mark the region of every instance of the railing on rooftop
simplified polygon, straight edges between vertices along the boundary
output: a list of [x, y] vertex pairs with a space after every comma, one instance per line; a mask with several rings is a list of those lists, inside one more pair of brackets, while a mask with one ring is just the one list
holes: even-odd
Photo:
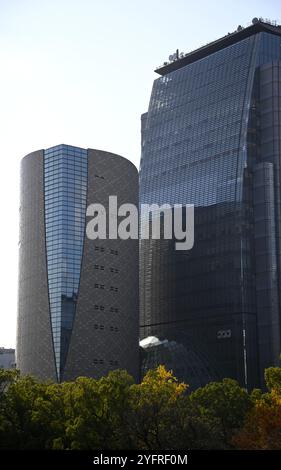
[[[278, 20], [273, 20], [266, 18], [258, 17], [260, 18], [254, 17], [250, 23], [247, 23], [247, 27], [251, 26], [258, 23], [262, 23], [267, 24], [274, 27], [278, 27], [281, 28], [280, 21]], [[160, 69], [165, 66], [169, 65], [171, 63], [179, 60], [189, 55], [192, 51], [186, 52], [188, 53], [182, 53], [184, 52], [179, 53], [178, 48], [175, 53], [174, 53], [169, 56], [169, 60], [164, 62], [162, 65], [156, 67], [156, 70]], [[245, 28], [244, 27], [240, 25], [238, 25], [237, 29], [231, 33], [229, 32], [221, 38], [219, 39], [222, 39], [230, 35], [236, 34], [237, 32], [241, 31]], [[207, 43], [200, 47], [205, 47], [214, 42], [215, 41], [211, 41]]]

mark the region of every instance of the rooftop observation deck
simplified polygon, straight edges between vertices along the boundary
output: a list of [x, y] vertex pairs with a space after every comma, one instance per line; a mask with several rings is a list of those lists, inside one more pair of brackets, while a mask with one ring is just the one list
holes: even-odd
[[276, 22], [270, 22], [261, 18], [254, 18], [251, 25], [247, 27], [238, 26], [237, 30], [224, 36], [193, 51], [186, 54], [176, 52], [172, 57], [174, 58], [168, 62], [164, 62], [164, 64], [154, 70], [156, 73], [162, 76], [179, 69], [187, 65], [236, 43], [259, 32], [266, 32], [277, 35], [281, 37], [281, 25], [277, 25]]

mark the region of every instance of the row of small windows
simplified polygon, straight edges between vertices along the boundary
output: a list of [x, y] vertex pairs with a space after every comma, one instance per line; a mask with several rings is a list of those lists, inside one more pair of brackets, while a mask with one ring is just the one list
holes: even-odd
[[[161, 163], [166, 160], [170, 163], [171, 155], [178, 159], [183, 155], [183, 161], [187, 162], [187, 157], [188, 155], [188, 160], [201, 160], [202, 153], [207, 154], [205, 145], [212, 144], [212, 148], [219, 150], [223, 148], [226, 152], [227, 148], [231, 151], [235, 143], [239, 144], [240, 129], [238, 125], [233, 125], [231, 130], [225, 132], [220, 129], [203, 134], [197, 134], [181, 141], [175, 135], [174, 139], [166, 140], [168, 139], [153, 139], [153, 145], [147, 145], [143, 152], [142, 169], [144, 165], [144, 160], [146, 157], [146, 153], [148, 153], [150, 157], [152, 166]], [[198, 155], [199, 159], [194, 157]]]
[[184, 86], [187, 78], [194, 79], [194, 83], [199, 84], [206, 81], [206, 76], [209, 77], [216, 72], [217, 69], [228, 67], [229, 59], [231, 62], [239, 60], [238, 68], [248, 59], [248, 45], [244, 41], [235, 45], [235, 49], [232, 47], [220, 51], [214, 55], [205, 58], [204, 61], [198, 61], [167, 76], [161, 77], [159, 80], [163, 85], [173, 81], [177, 87]]
[[[105, 328], [106, 327], [102, 324], [94, 324], [94, 329], [97, 329], [104, 330]], [[108, 329], [113, 332], [118, 332], [119, 330], [119, 328], [115, 326], [110, 326]]]
[[[95, 251], [105, 252], [105, 248], [102, 246], [95, 246]], [[119, 254], [118, 250], [110, 249], [109, 253], [114, 255], [118, 255]], [[113, 271], [115, 270], [111, 271], [112, 272], [118, 272], [118, 270]]]
[[[224, 50], [224, 56], [223, 60], [218, 61], [220, 53], [207, 57], [202, 61], [195, 62], [187, 67], [181, 69], [168, 76], [160, 78], [157, 82], [162, 90], [171, 84], [181, 90], [186, 88], [186, 82], [188, 82], [187, 77], [192, 83], [192, 85], [197, 87], [204, 86], [207, 80], [215, 81], [220, 75], [223, 79], [230, 74], [225, 72], [229, 67], [229, 61], [233, 64], [235, 64], [235, 70], [239, 71], [244, 64], [248, 65], [248, 57], [245, 50], [237, 55], [238, 50], [234, 54], [228, 55], [230, 47]], [[234, 63], [239, 60], [238, 64]], [[236, 45], [237, 48], [239, 45]]]
[[65, 223], [69, 221], [84, 220], [85, 218], [85, 212], [86, 204], [82, 204], [78, 199], [71, 201], [65, 202], [62, 200], [55, 203], [47, 203], [45, 207], [46, 211], [45, 210], [46, 217], [49, 220], [58, 223]]
[[61, 236], [64, 233], [66, 237], [70, 235], [83, 235], [84, 231], [83, 230], [83, 226], [84, 222], [82, 218], [72, 219], [74, 220], [57, 221], [51, 218], [46, 218], [46, 222], [48, 222], [48, 229], [46, 230], [47, 238], [60, 238], [59, 235]]
[[105, 267], [103, 265], [99, 265], [95, 264], [94, 267], [94, 269], [99, 270], [104, 270]]
[[80, 152], [71, 153], [63, 151], [57, 152], [50, 152], [50, 153], [45, 151], [45, 162], [46, 166], [50, 165], [53, 162], [62, 162], [67, 163], [67, 162], [71, 163], [74, 162], [77, 164], [85, 164], [86, 161], [87, 163], [87, 154]]
[[[219, 110], [223, 105], [227, 108], [223, 110], [224, 113], [228, 109], [231, 113], [232, 111], [230, 104], [235, 107], [242, 101], [243, 89], [239, 85], [239, 89], [233, 89], [233, 93], [229, 93], [226, 86], [223, 90], [215, 90], [213, 91], [209, 90], [208, 96], [200, 96], [200, 98], [194, 99], [190, 97], [190, 99], [183, 100], [183, 95], [179, 95], [177, 92], [177, 102], [174, 98], [168, 109], [168, 100], [161, 99], [160, 108], [162, 107], [160, 113], [163, 120], [169, 119], [169, 114], [171, 110], [179, 114], [179, 110], [185, 110], [188, 106], [188, 111], [191, 111], [195, 113], [195, 123], [197, 120], [197, 113], [208, 115], [213, 114], [213, 110]], [[159, 99], [156, 103], [156, 107], [153, 107], [153, 103], [151, 104], [150, 117], [150, 126], [151, 130], [156, 125], [160, 116], [159, 111]], [[171, 99], [176, 95], [174, 90], [170, 97]], [[204, 108], [204, 100], [206, 104], [209, 108]], [[232, 88], [235, 84], [231, 84]]]
[[78, 219], [76, 228], [74, 224], [77, 222], [75, 220], [71, 221], [65, 221], [64, 223], [60, 223], [56, 226], [52, 221], [46, 219], [46, 223], [47, 221], [49, 226], [46, 231], [47, 235], [47, 240], [61, 240], [62, 237], [68, 240], [72, 240], [74, 236], [83, 236], [84, 232], [83, 221]]
[[64, 299], [73, 301], [73, 296], [77, 296], [78, 290], [79, 276], [78, 278], [78, 275], [76, 279], [72, 278], [75, 276], [70, 276], [70, 280], [68, 279], [67, 281], [63, 282], [58, 282], [57, 284], [53, 283], [50, 280], [49, 290], [50, 288], [50, 303], [52, 303], [52, 305], [61, 303]]
[[45, 189], [45, 202], [48, 203], [52, 202], [54, 203], [61, 202], [64, 198], [67, 202], [70, 197], [72, 202], [74, 198], [78, 200], [82, 195], [82, 197], [86, 197], [87, 192], [87, 188], [83, 185], [71, 185], [62, 187], [62, 183], [58, 183], [57, 185], [52, 185]]
[[81, 187], [84, 189], [88, 188], [87, 187], [87, 178], [82, 175], [75, 173], [73, 173], [73, 175], [66, 176], [66, 175], [57, 174], [46, 178], [45, 181], [45, 191], [47, 188], [47, 191], [51, 187], [53, 187], [66, 190], [70, 188], [77, 187]]
[[[67, 249], [67, 254], [71, 253], [74, 247], [74, 249], [78, 247], [79, 245], [78, 240], [73, 237], [73, 236], [69, 237], [65, 236], [61, 232], [60, 237], [48, 237], [47, 239], [47, 243], [52, 250], [57, 250], [58, 248], [58, 252], [61, 252], [62, 247], [63, 248]], [[80, 240], [80, 244], [82, 249], [83, 241], [83, 233], [81, 233]], [[79, 234], [77, 234], [77, 238]]]
[[110, 312], [113, 313], [118, 313], [119, 311], [119, 309], [115, 307], [110, 307]]
[[[94, 305], [94, 309], [97, 310], [104, 311], [105, 309], [106, 308], [102, 305]], [[118, 313], [119, 311], [119, 309], [115, 307], [110, 307], [109, 311], [111, 312], [109, 313]]]
[[76, 186], [81, 186], [86, 187], [87, 183], [87, 176], [81, 173], [77, 172], [74, 173], [69, 175], [64, 174], [60, 172], [55, 172], [57, 173], [46, 175], [44, 182], [45, 189], [51, 186], [58, 186], [60, 183], [65, 188]]
[[115, 250], [111, 249], [110, 252], [110, 254], [116, 255], [120, 254], [118, 252], [118, 250]]
[[85, 186], [87, 183], [87, 176], [86, 174], [76, 170], [68, 174], [65, 170], [65, 172], [58, 168], [58, 170], [50, 172], [49, 174], [45, 174], [45, 180], [44, 178], [45, 187], [53, 184], [57, 186], [60, 182], [62, 184], [66, 187], [70, 186], [81, 185]]
[[119, 273], [119, 269], [115, 268], [110, 268], [110, 272], [115, 273]]
[[[103, 284], [101, 284], [95, 283], [94, 287], [99, 289], [103, 290], [105, 289], [105, 285]], [[111, 285], [109, 290], [111, 291], [118, 292], [119, 288], [118, 290], [118, 287], [112, 286]]]
[[106, 308], [102, 305], [94, 305], [94, 309], [97, 310], [104, 311], [105, 309]]
[[[77, 243], [75, 242], [83, 240], [83, 237], [84, 231], [77, 232], [73, 230], [73, 232], [68, 234], [68, 230], [63, 229], [65, 230], [60, 230], [59, 233], [50, 235], [49, 234], [46, 238], [47, 242], [50, 242], [50, 246], [61, 245], [64, 243], [69, 245], [73, 244], [76, 245]], [[68, 249], [68, 254], [69, 252], [69, 247]]]
[[[94, 359], [93, 362], [95, 364], [104, 364], [104, 363], [108, 361], [106, 361], [103, 359]], [[108, 362], [111, 367], [112, 366], [118, 366], [118, 364], [119, 364], [117, 360], [109, 360]]]
[[[188, 106], [191, 111], [197, 111], [204, 108], [204, 101], [207, 107], [216, 107], [224, 101], [224, 105], [231, 111], [230, 103], [233, 103], [233, 106], [239, 99], [242, 100], [242, 96], [243, 88], [239, 85], [235, 91], [234, 84], [229, 85], [232, 87], [232, 93], [230, 96], [226, 87], [219, 92], [217, 89], [211, 90], [206, 89], [204, 94], [201, 92], [198, 97], [194, 96], [182, 95], [178, 95], [175, 100], [174, 93], [171, 93], [170, 97], [163, 100], [163, 97], [161, 102], [157, 101], [156, 107], [153, 109], [152, 107], [151, 113], [159, 110], [159, 108], [162, 108], [161, 113], [164, 113], [168, 111], [177, 107], [184, 107]], [[154, 116], [157, 118], [157, 114]]]
[[67, 222], [73, 220], [85, 220], [86, 204], [81, 204], [81, 198], [71, 201], [67, 201], [61, 200], [59, 201], [46, 203], [45, 208], [45, 216], [51, 221], [55, 223]]
[[[172, 132], [175, 134], [184, 136], [184, 133], [190, 135], [199, 131], [197, 130], [206, 129], [213, 130], [219, 127], [224, 127], [226, 117], [229, 124], [234, 124], [237, 120], [239, 108], [236, 103], [231, 109], [219, 108], [220, 109], [212, 108], [196, 112], [197, 118], [195, 122], [193, 114], [189, 114], [184, 108], [178, 116], [173, 116], [172, 118], [161, 120], [161, 127], [158, 122], [155, 126], [151, 126], [143, 131], [143, 140], [142, 145], [147, 145], [155, 139], [162, 139]], [[197, 127], [200, 123], [200, 128]]]
[[110, 286], [110, 291], [117, 292], [118, 292], [119, 288], [118, 290], [118, 287], [114, 286]]
[[[63, 253], [62, 252], [63, 246], [61, 245], [63, 237], [64, 241], [67, 245], [68, 251], [67, 249], [66, 254], [68, 254], [73, 250], [69, 250], [69, 248], [72, 244], [77, 245], [77, 242], [81, 241], [81, 236], [83, 241], [83, 236], [84, 232], [78, 233], [80, 232], [76, 232], [71, 234], [66, 234], [68, 235], [67, 237], [65, 232], [60, 232], [61, 238], [57, 235], [50, 236], [47, 238], [47, 242], [50, 242], [50, 246], [54, 245], [58, 242], [60, 242], [60, 246], [61, 248], [56, 247], [56, 252], [59, 254]], [[64, 246], [64, 249], [66, 249], [66, 246]]]
[[57, 234], [51, 234], [46, 237], [47, 242], [50, 242], [50, 246], [61, 245], [61, 247], [65, 246], [67, 247], [67, 251], [69, 254], [69, 249], [67, 245], [63, 245], [64, 243], [67, 244], [76, 244], [74, 238], [75, 236], [79, 236], [80, 241], [83, 241], [83, 237], [84, 231], [81, 226], [79, 231], [77, 229], [77, 233], [74, 229], [72, 234], [69, 234], [66, 228], [58, 230]]
[[45, 155], [45, 167], [48, 167], [47, 168], [53, 164], [55, 164], [59, 163], [62, 165], [71, 165], [75, 164], [75, 166], [86, 166], [87, 162], [87, 158], [85, 158], [85, 155], [65, 155], [65, 157], [62, 153], [61, 155], [53, 155], [51, 156]]
[[87, 193], [87, 189], [81, 185], [77, 186], [61, 187], [58, 183], [58, 185], [45, 189], [45, 205], [56, 204], [60, 204], [63, 202], [70, 202], [73, 204], [74, 201], [78, 202], [82, 197], [83, 203]]
[[66, 249], [70, 247], [61, 247], [54, 250], [50, 249], [50, 253], [48, 253], [48, 260], [52, 260], [57, 259], [59, 263], [63, 262], [65, 263], [69, 261], [71, 262], [75, 262], [79, 260], [81, 251], [82, 250], [78, 250], [78, 246], [76, 250], [72, 250]]
[[45, 158], [45, 167], [46, 171], [47, 171], [57, 166], [60, 168], [81, 168], [82, 170], [86, 168], [86, 162], [82, 159], [77, 156], [77, 157], [74, 158], [70, 157], [65, 158], [65, 159], [61, 157], [59, 158], [54, 157], [50, 158]]
[[68, 190], [61, 191], [59, 188], [51, 188], [46, 192], [45, 199], [45, 206], [48, 207], [54, 204], [59, 209], [61, 204], [67, 204], [71, 206], [74, 202], [77, 204], [86, 204], [86, 196], [87, 190], [83, 188], [72, 188], [68, 188]]
[[52, 270], [54, 274], [54, 271], [58, 273], [66, 273], [70, 269], [74, 269], [77, 264], [80, 264], [81, 259], [81, 255], [76, 257], [69, 260], [67, 260], [67, 264], [63, 266], [61, 266], [62, 261], [61, 258], [57, 261], [56, 262], [55, 256], [56, 252], [54, 251], [53, 253], [54, 257], [50, 260], [48, 260], [48, 271]]
[[[216, 115], [220, 108], [220, 107], [224, 107], [224, 112], [228, 111], [228, 112], [232, 113], [232, 107], [238, 104], [242, 106], [243, 89], [241, 92], [234, 95], [229, 98], [225, 96], [221, 98], [217, 93], [213, 93], [212, 99], [206, 97], [202, 97], [202, 99], [194, 101], [194, 100], [186, 103], [182, 103], [182, 99], [176, 107], [174, 100], [172, 105], [164, 110], [161, 110], [161, 115], [165, 115], [165, 113], [169, 113], [174, 110], [178, 107], [183, 110], [188, 106], [189, 112], [193, 112], [195, 121], [199, 118], [197, 117], [198, 113], [206, 113], [206, 105], [208, 108], [208, 114], [216, 112]], [[153, 124], [156, 126], [159, 118], [159, 111], [158, 106], [156, 109], [150, 112], [158, 113], [153, 117], [151, 116], [151, 129], [153, 129]]]
[[[67, 216], [63, 219], [58, 220], [58, 218], [53, 216], [46, 217], [46, 223], [48, 223], [46, 230], [47, 235], [51, 234], [54, 235], [59, 231], [65, 229], [71, 228], [77, 232], [81, 232], [83, 227], [82, 227], [85, 222], [84, 218], [83, 217], [78, 215], [74, 215], [70, 217]], [[77, 226], [75, 225], [73, 224], [77, 224]]]
[[87, 190], [87, 186], [86, 181], [81, 180], [80, 182], [77, 178], [77, 175], [74, 175], [73, 179], [65, 180], [59, 178], [54, 180], [55, 179], [47, 180], [45, 183], [45, 192], [54, 191], [61, 193], [66, 192], [64, 193], [70, 192], [75, 189], [78, 190], [82, 190], [86, 191]]
[[97, 251], [104, 252], [105, 250], [105, 248], [104, 247], [96, 246], [95, 246], [95, 251]]
[[56, 171], [57, 169], [62, 170], [69, 169], [70, 171], [74, 168], [84, 172], [86, 168], [85, 161], [76, 157], [74, 159], [70, 158], [70, 159], [57, 158], [53, 157], [52, 159], [45, 159], [45, 172], [49, 172], [51, 170]]
[[62, 160], [59, 161], [49, 162], [45, 168], [44, 176], [50, 176], [51, 174], [55, 174], [55, 175], [59, 173], [69, 171], [69, 173], [73, 173], [74, 171], [83, 175], [83, 176], [87, 176], [87, 169], [83, 162], [68, 162], [68, 164], [67, 164]]
[[66, 276], [60, 276], [60, 273], [56, 274], [54, 278], [49, 280], [49, 286], [50, 290], [53, 295], [59, 295], [59, 300], [61, 296], [66, 295], [65, 291], [69, 291], [70, 288], [71, 290], [71, 297], [74, 289], [76, 293], [78, 289], [79, 277], [80, 274], [77, 269], [77, 272], [71, 272]]
[[[231, 149], [229, 145], [222, 145], [210, 152], [211, 151], [202, 150], [201, 155], [198, 151], [190, 153], [179, 152], [173, 156], [174, 167], [178, 170], [179, 166], [186, 168], [187, 172], [202, 171], [200, 167], [201, 167], [203, 163], [208, 167], [213, 167], [213, 160], [220, 160], [221, 164], [224, 164], [224, 169], [230, 169], [236, 167], [237, 153], [234, 157], [234, 151], [237, 147], [234, 141]], [[157, 163], [153, 161], [143, 165], [141, 172], [141, 179], [149, 181], [156, 175], [160, 174], [165, 171], [173, 176], [173, 166], [165, 158], [157, 166]], [[234, 158], [231, 158], [233, 154]]]
[[56, 192], [66, 192], [74, 190], [74, 189], [79, 190], [79, 189], [83, 190], [87, 190], [87, 180], [83, 178], [77, 177], [79, 176], [75, 174], [72, 178], [69, 179], [57, 177], [45, 180], [45, 192], [50, 192], [51, 190]]
[[68, 166], [61, 164], [57, 164], [59, 165], [54, 165], [50, 166], [46, 169], [44, 174], [45, 178], [51, 179], [54, 177], [63, 176], [67, 178], [69, 173], [70, 176], [76, 174], [84, 178], [85, 177], [87, 176], [87, 168], [86, 168], [82, 166], [75, 166], [77, 165], [72, 166]]
[[47, 193], [46, 191], [45, 202], [45, 206], [47, 207], [51, 205], [60, 204], [64, 202], [69, 204], [71, 203], [80, 201], [81, 204], [81, 197], [86, 197], [87, 190], [85, 188], [79, 187], [68, 188], [68, 190], [64, 189], [57, 187], [59, 188], [49, 188]]
[[[48, 266], [51, 267], [55, 268], [59, 266], [62, 261], [65, 262], [71, 262], [67, 265], [71, 265], [75, 264], [80, 263], [80, 259], [82, 254], [82, 250], [78, 245], [75, 249], [74, 245], [70, 251], [69, 249], [69, 256], [68, 258], [66, 254], [67, 260], [67, 261], [61, 259], [61, 252], [57, 251], [54, 246], [48, 250]], [[56, 260], [56, 254], [58, 255]]]

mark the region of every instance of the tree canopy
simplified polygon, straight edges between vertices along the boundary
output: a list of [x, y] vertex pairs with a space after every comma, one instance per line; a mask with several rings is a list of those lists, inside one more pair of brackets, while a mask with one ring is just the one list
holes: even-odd
[[281, 449], [281, 368], [273, 367], [265, 370], [265, 379], [268, 391], [255, 390], [250, 394], [234, 380], [230, 379], [210, 383], [196, 391], [190, 392], [188, 385], [178, 381], [171, 371], [167, 371], [163, 365], [156, 369], [148, 371], [141, 383], [136, 384], [131, 376], [124, 370], [116, 370], [99, 379], [80, 377], [74, 381], [61, 383], [41, 382], [30, 376], [21, 376], [18, 371], [0, 371], [0, 449], [136, 449], [145, 450], [208, 449]]

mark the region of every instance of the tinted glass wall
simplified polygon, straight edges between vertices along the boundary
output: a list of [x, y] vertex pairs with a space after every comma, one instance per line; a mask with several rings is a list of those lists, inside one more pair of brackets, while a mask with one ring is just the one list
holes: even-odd
[[63, 373], [72, 329], [78, 295], [83, 248], [85, 225], [87, 190], [87, 150], [64, 145], [45, 150], [44, 157], [45, 219], [48, 279], [50, 310], [57, 375], [59, 380]]
[[[253, 168], [258, 158], [257, 129], [258, 119], [254, 122], [256, 76], [258, 68], [264, 62], [280, 58], [281, 50], [281, 38], [267, 33], [258, 33], [155, 80], [148, 111], [142, 118], [142, 156], [140, 170], [140, 200], [144, 203], [195, 204], [195, 243], [193, 249], [185, 253], [175, 252], [173, 242], [141, 241], [140, 295], [141, 299], [141, 337], [152, 335], [176, 341], [180, 344], [195, 344], [208, 358], [221, 377], [228, 376], [237, 378], [245, 386], [255, 386], [258, 382], [258, 357], [255, 234], [253, 204]], [[253, 145], [249, 152], [249, 141]]]

